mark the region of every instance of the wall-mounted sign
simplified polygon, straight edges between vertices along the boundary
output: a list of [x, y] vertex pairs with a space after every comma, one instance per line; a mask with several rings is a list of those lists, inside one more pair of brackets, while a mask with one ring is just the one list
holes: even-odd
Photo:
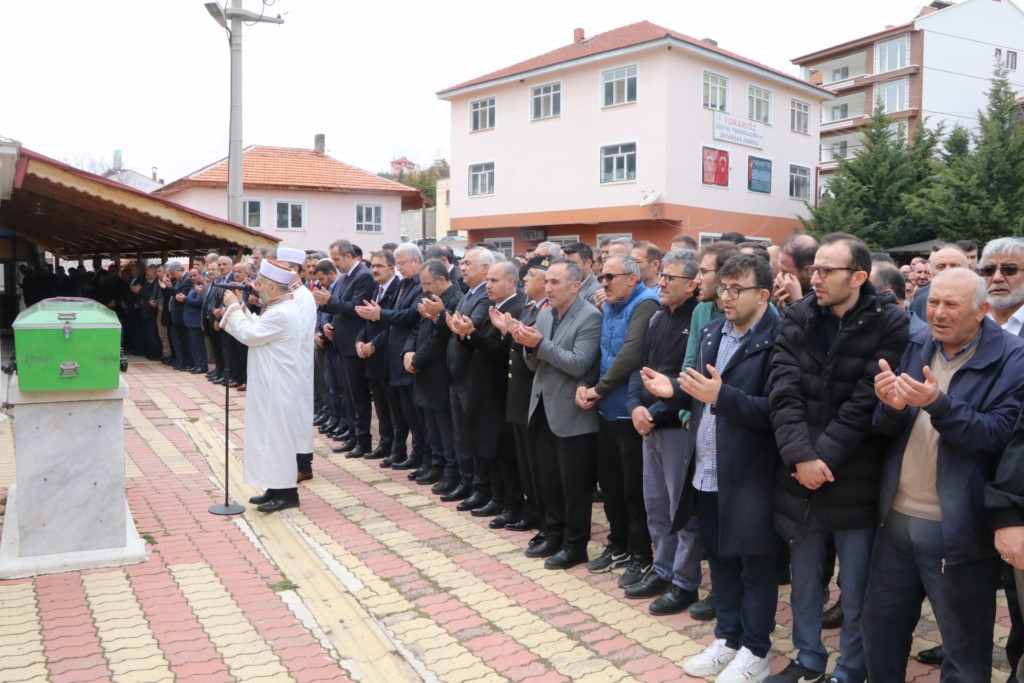
[[714, 139], [760, 149], [764, 149], [764, 124], [759, 121], [755, 121], [734, 116], [716, 110], [714, 114], [713, 135]]

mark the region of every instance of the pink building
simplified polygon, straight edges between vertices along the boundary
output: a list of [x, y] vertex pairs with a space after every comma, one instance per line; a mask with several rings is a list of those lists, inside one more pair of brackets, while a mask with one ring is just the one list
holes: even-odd
[[[244, 225], [278, 238], [284, 245], [307, 250], [326, 250], [332, 241], [343, 238], [357, 244], [367, 253], [378, 249], [386, 242], [401, 242], [401, 211], [420, 208], [427, 201], [418, 190], [383, 178], [326, 156], [319, 138], [316, 150], [259, 146], [251, 146], [243, 149]], [[154, 192], [189, 207], [215, 216], [227, 217], [228, 160], [222, 160], [172, 182]]]
[[725, 50], [709, 39], [699, 40], [643, 21], [588, 38], [578, 28], [570, 45], [441, 91], [437, 96], [451, 103], [451, 228], [469, 231], [470, 242], [488, 238], [510, 254], [540, 240], [595, 242], [600, 236], [625, 234], [664, 246], [680, 231], [705, 242], [729, 230], [778, 243], [800, 225], [796, 215], [805, 213], [804, 201], [813, 201], [821, 103], [834, 95], [818, 87]]

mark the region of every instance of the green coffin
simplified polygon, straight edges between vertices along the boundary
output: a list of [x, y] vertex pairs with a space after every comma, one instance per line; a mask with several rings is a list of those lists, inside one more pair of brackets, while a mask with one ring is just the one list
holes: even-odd
[[21, 391], [56, 391], [110, 389], [118, 387], [119, 379], [121, 327], [115, 312], [91, 300], [75, 298], [50, 298], [42, 301], [26, 309], [18, 315], [13, 325], [19, 387]]

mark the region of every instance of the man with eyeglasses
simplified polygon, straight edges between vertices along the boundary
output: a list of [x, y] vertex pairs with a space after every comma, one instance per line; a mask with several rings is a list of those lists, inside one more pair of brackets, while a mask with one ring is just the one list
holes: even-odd
[[[950, 268], [967, 268], [969, 264], [968, 256], [957, 246], [951, 244], [934, 249], [928, 258], [928, 267], [929, 277], [933, 277]], [[922, 320], [926, 318], [926, 308], [931, 284], [926, 284], [918, 289], [913, 300], [910, 305], [910, 310]]]
[[692, 409], [694, 439], [687, 440], [683, 460], [688, 460], [692, 452], [696, 461], [682, 489], [674, 529], [696, 516], [708, 558], [718, 617], [713, 644], [682, 664], [687, 675], [705, 677], [716, 675], [719, 682], [732, 683], [763, 680], [769, 672], [770, 637], [777, 605], [776, 543], [772, 520], [775, 473], [778, 467], [777, 449], [769, 412], [768, 381], [774, 341], [781, 327], [781, 318], [769, 304], [774, 277], [768, 261], [754, 255], [736, 255], [720, 267], [718, 289], [727, 319], [714, 321], [699, 330], [699, 355], [693, 364], [683, 369], [676, 382], [646, 367], [641, 371], [645, 386], [655, 395], [669, 397]]
[[[689, 456], [680, 457], [686, 444], [686, 433], [679, 418], [679, 410], [644, 389], [639, 369], [630, 376], [627, 403], [634, 427], [643, 438], [643, 494], [647, 512], [647, 525], [654, 546], [653, 569], [643, 580], [625, 588], [625, 597], [638, 599], [656, 597], [648, 610], [655, 615], [677, 614], [697, 601], [701, 577], [700, 563], [703, 550], [695, 518], [674, 534], [670, 530], [689, 464]], [[689, 250], [673, 250], [663, 256], [659, 278], [661, 307], [651, 320], [646, 339], [642, 366], [652, 368], [660, 373], [675, 374], [682, 365], [694, 306], [698, 263], [696, 254]]]
[[640, 368], [650, 320], [659, 307], [659, 297], [641, 282], [637, 263], [629, 255], [613, 254], [607, 260], [601, 276], [605, 298], [601, 339], [600, 376], [596, 384], [578, 386], [575, 403], [584, 410], [597, 408], [599, 415], [598, 480], [604, 495], [604, 506], [610, 528], [607, 546], [600, 556], [588, 563], [588, 571], [602, 573], [626, 565], [626, 572], [619, 578], [618, 586], [624, 588], [643, 579], [651, 568], [653, 556], [643, 493], [642, 439], [633, 426], [626, 403], [630, 375]]
[[[909, 336], [909, 320], [890, 293], [879, 293], [868, 280], [872, 264], [870, 250], [859, 238], [845, 233], [832, 233], [823, 239], [810, 269], [815, 294], [786, 307], [772, 362], [770, 402], [772, 419], [783, 465], [776, 476], [775, 527], [791, 549], [793, 642], [799, 654], [782, 672], [766, 679], [770, 683], [838, 681], [842, 683], [861, 683], [867, 676], [859, 623], [868, 576], [868, 563], [877, 525], [881, 457], [886, 443], [883, 437], [871, 434], [871, 421], [875, 406], [874, 381], [881, 359], [896, 368]], [[824, 559], [827, 535], [833, 534], [841, 569], [843, 618], [839, 656], [834, 672], [826, 679], [828, 653], [821, 639]]]

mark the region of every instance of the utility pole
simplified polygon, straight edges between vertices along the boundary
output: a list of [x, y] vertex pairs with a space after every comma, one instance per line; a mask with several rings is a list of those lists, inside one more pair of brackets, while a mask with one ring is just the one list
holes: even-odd
[[282, 17], [268, 17], [243, 9], [241, 0], [231, 0], [231, 6], [225, 9], [217, 2], [206, 2], [205, 7], [217, 23], [227, 30], [230, 49], [231, 87], [228, 169], [229, 174], [228, 187], [228, 220], [244, 225], [243, 206], [242, 121], [242, 21], [284, 24]]

